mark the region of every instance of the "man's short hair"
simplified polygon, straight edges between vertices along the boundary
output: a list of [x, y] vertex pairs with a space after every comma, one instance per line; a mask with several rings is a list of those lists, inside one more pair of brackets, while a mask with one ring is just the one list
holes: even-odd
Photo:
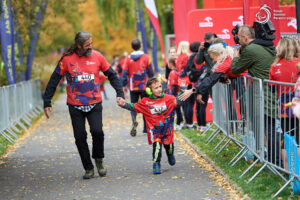
[[210, 38], [215, 37], [215, 34], [211, 32], [207, 32], [204, 36], [204, 40], [207, 40], [205, 41], [212, 39]]
[[131, 45], [132, 49], [136, 51], [140, 49], [141, 47], [141, 43], [139, 39], [137, 38], [136, 38], [132, 40]]
[[240, 34], [243, 35], [244, 35], [250, 38], [251, 39], [255, 39], [255, 33], [254, 28], [248, 25], [244, 25], [240, 27], [239, 30]]
[[190, 51], [194, 53], [197, 53], [199, 49], [200, 43], [201, 42], [192, 42], [189, 47]]

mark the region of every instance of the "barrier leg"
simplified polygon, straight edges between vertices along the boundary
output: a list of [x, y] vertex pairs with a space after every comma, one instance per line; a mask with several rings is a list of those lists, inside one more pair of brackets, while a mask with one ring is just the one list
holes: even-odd
[[8, 141], [13, 144], [14, 142], [15, 141], [4, 132], [0, 133], [0, 135], [1, 135]]
[[243, 154], [233, 163], [232, 164], [231, 166], [234, 166], [239, 160], [243, 158], [245, 154], [249, 151], [248, 147], [246, 151], [243, 152], [245, 153], [241, 153]]
[[283, 185], [276, 193], [277, 194], [273, 194], [275, 195], [271, 198], [275, 198], [278, 194], [282, 192], [282, 190], [283, 190], [293, 181], [295, 177], [293, 175], [292, 178]]
[[21, 129], [25, 130], [26, 128], [23, 123], [19, 120], [16, 124], [18, 124], [21, 128]]
[[282, 174], [277, 171], [279, 170], [277, 170], [271, 166], [267, 165], [269, 166], [267, 166], [270, 170], [271, 171], [276, 175], [277, 175], [285, 181], [287, 181], [286, 178], [281, 175]]
[[229, 139], [220, 149], [216, 154], [219, 154], [227, 145], [232, 139], [230, 137]]
[[210, 136], [206, 142], [207, 142], [208, 145], [221, 131], [219, 130], [221, 129], [218, 129], [211, 135]]
[[31, 121], [27, 116], [23, 116], [22, 119], [25, 123], [26, 124], [29, 126], [31, 126], [30, 120]]
[[202, 133], [200, 134], [202, 135], [207, 134], [205, 133], [213, 127], [213, 123], [211, 123], [209, 127]]
[[251, 177], [247, 183], [247, 184], [251, 182], [252, 182], [253, 179], [264, 169], [267, 165], [267, 163], [265, 163], [255, 174]]
[[227, 136], [225, 136], [214, 148], [213, 150], [215, 150], [223, 143]]
[[241, 178], [249, 171], [249, 170], [255, 166], [255, 165], [259, 160], [260, 159], [256, 159], [243, 173], [238, 177]]
[[13, 124], [10, 128], [13, 132], [17, 133], [21, 131], [15, 126]]
[[245, 150], [246, 150], [247, 147], [246, 146], [242, 148], [236, 155], [229, 163], [230, 165], [241, 153]]
[[5, 130], [12, 136], [17, 139], [18, 137], [13, 131], [8, 128], [8, 129]]

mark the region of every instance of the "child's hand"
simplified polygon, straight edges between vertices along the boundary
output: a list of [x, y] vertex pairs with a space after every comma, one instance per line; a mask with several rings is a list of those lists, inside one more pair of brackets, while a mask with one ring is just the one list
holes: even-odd
[[119, 97], [117, 97], [117, 103], [120, 107], [124, 107], [126, 102], [123, 98]]

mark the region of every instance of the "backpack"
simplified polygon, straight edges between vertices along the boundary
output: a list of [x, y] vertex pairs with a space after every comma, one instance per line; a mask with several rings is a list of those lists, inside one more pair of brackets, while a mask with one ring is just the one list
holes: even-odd
[[188, 76], [190, 81], [195, 83], [195, 81], [196, 83], [203, 72], [204, 70], [204, 68], [202, 64], [200, 65], [196, 64], [195, 61], [196, 54], [194, 55], [190, 55], [194, 57], [193, 58], [189, 60], [185, 69], [186, 71], [187, 76]]

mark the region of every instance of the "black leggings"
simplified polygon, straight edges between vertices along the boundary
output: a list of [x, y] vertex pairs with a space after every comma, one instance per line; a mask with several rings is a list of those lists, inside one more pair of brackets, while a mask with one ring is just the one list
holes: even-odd
[[92, 141], [93, 145], [92, 152], [92, 157], [95, 159], [100, 158], [104, 158], [104, 134], [102, 128], [102, 104], [100, 101], [90, 112], [84, 112], [78, 109], [71, 105], [69, 105], [69, 111], [72, 123], [75, 140], [76, 145], [79, 152], [82, 163], [85, 170], [90, 170], [94, 168], [91, 160], [90, 155], [89, 149], [87, 141], [87, 134], [85, 126], [86, 119], [87, 119], [90, 127], [90, 132], [92, 136]]
[[[162, 143], [158, 142], [154, 142], [153, 145], [153, 162], [159, 162], [161, 161], [162, 147]], [[166, 151], [167, 156], [169, 155], [173, 155], [174, 153], [174, 143], [167, 145], [164, 144], [164, 147]]]
[[183, 106], [182, 104], [184, 114], [185, 122], [188, 124], [193, 124], [193, 109], [195, 101], [195, 96], [193, 95], [191, 95], [187, 100], [183, 102]]

